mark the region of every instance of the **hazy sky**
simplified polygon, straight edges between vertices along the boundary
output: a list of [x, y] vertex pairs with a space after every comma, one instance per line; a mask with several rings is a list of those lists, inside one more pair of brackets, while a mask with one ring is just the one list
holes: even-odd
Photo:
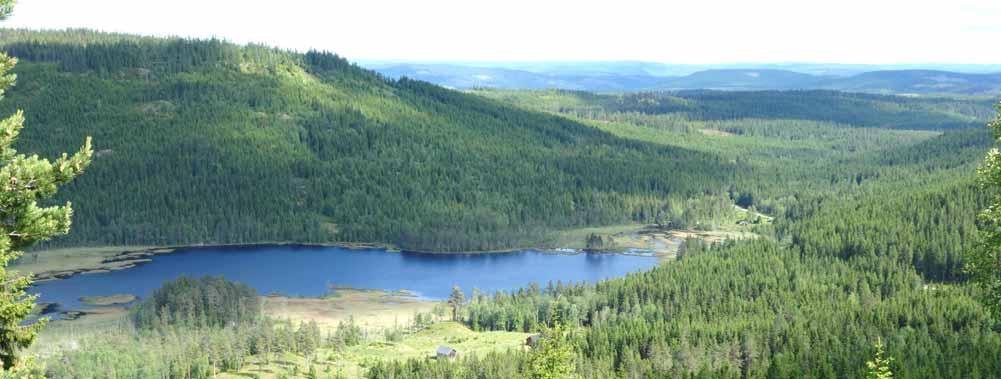
[[176, 0], [20, 0], [14, 15], [0, 26], [38, 28], [81, 27], [138, 34], [219, 37], [239, 43], [258, 42], [301, 50], [314, 48], [332, 51], [351, 59], [527, 61], [552, 60], [638, 60], [677, 63], [772, 62], [877, 63], [1001, 63], [1001, 1], [997, 0], [758, 0], [726, 1], [718, 0], [660, 1], [615, 0], [602, 2], [551, 0], [515, 0], [493, 1], [461, 0], [254, 1]]

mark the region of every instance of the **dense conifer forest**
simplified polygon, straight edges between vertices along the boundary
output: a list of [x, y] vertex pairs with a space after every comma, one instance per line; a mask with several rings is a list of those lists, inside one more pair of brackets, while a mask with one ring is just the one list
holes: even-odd
[[99, 141], [91, 174], [67, 190], [65, 197], [79, 203], [73, 234], [59, 244], [167, 244], [281, 241], [348, 241], [387, 242], [414, 249], [496, 249], [537, 241], [541, 230], [629, 222], [642, 207], [662, 206], [667, 198], [682, 200], [719, 186], [740, 167], [699, 151], [654, 145], [623, 139], [566, 119], [522, 110], [477, 97], [406, 79], [390, 82], [335, 55], [317, 52], [298, 54], [255, 46], [241, 47], [217, 41], [161, 40], [77, 32], [51, 33], [3, 32], [2, 48], [21, 60], [16, 71], [22, 83], [10, 92], [3, 109], [22, 108], [35, 127], [27, 131], [21, 143], [34, 151], [51, 154], [89, 134]]
[[[317, 242], [350, 241], [393, 243], [412, 250], [486, 250], [543, 243], [550, 232], [573, 227], [656, 221], [659, 216], [684, 213], [679, 203], [700, 195], [725, 196], [756, 192], [765, 208], [792, 194], [764, 189], [792, 173], [787, 166], [707, 149], [700, 142], [665, 144], [622, 136], [562, 117], [555, 117], [408, 79], [388, 80], [332, 54], [317, 52], [300, 54], [259, 46], [238, 46], [220, 41], [147, 38], [80, 31], [40, 32], [4, 30], [0, 46], [21, 61], [16, 70], [21, 83], [10, 91], [3, 110], [22, 108], [33, 125], [21, 140], [24, 147], [47, 155], [62, 151], [89, 134], [98, 142], [94, 168], [61, 196], [79, 204], [73, 234], [54, 243], [65, 245], [148, 245], [282, 241]], [[811, 92], [637, 94], [618, 97], [571, 92], [563, 94], [587, 102], [586, 109], [627, 120], [656, 123], [666, 119], [688, 131], [679, 138], [691, 138], [694, 122], [718, 123], [721, 131], [748, 134], [787, 129], [763, 127], [747, 120], [791, 123], [808, 120], [823, 124], [826, 133], [843, 133], [842, 125], [923, 129], [982, 125], [990, 109], [989, 100], [923, 99], [817, 91]], [[915, 139], [916, 134], [869, 132], [879, 147]], [[813, 192], [813, 184], [792, 189], [802, 194]], [[818, 179], [810, 166], [805, 180]], [[858, 133], [844, 142], [858, 145]], [[860, 171], [846, 176], [872, 175]]]
[[[535, 330], [560, 322], [579, 327], [571, 340], [576, 354], [576, 372], [583, 377], [664, 378], [826, 378], [863, 377], [878, 340], [885, 342], [887, 356], [892, 358], [891, 370], [900, 378], [995, 378], [1001, 373], [1001, 323], [975, 300], [976, 290], [964, 283], [960, 257], [977, 240], [975, 216], [988, 197], [972, 184], [970, 166], [955, 172], [956, 137], [978, 135], [964, 133], [939, 137], [882, 157], [898, 164], [914, 164], [906, 177], [874, 180], [849, 197], [816, 197], [788, 209], [775, 227], [773, 239], [708, 246], [689, 240], [679, 259], [651, 271], [593, 285], [551, 283], [507, 293], [485, 294], [474, 297], [465, 308], [464, 322], [476, 330]], [[498, 377], [521, 377], [529, 372], [524, 351], [502, 355], [469, 357], [456, 364], [421, 361], [390, 362], [373, 367], [369, 377], [478, 377], [471, 373], [501, 367]], [[927, 153], [919, 155], [906, 153], [918, 147]], [[983, 146], [969, 140], [963, 146]]]

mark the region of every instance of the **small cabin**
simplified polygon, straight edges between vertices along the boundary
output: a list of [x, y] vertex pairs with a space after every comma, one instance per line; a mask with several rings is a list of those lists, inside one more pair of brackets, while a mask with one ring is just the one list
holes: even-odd
[[525, 341], [525, 345], [530, 347], [534, 347], [544, 338], [543, 336], [539, 334], [535, 334], [535, 335], [528, 336]]
[[446, 346], [439, 346], [436, 350], [436, 357], [439, 358], [450, 358], [448, 359], [454, 358], [458, 355], [456, 350]]

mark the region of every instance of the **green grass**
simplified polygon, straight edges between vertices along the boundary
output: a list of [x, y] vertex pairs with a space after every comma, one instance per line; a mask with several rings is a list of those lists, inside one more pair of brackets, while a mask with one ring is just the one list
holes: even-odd
[[113, 294], [115, 295], [97, 296], [85, 296], [78, 299], [83, 303], [88, 305], [103, 306], [125, 304], [135, 301], [138, 298], [134, 295], [128, 294]]
[[[372, 362], [427, 357], [433, 357], [437, 347], [443, 345], [456, 349], [460, 355], [474, 354], [480, 355], [493, 351], [502, 351], [522, 348], [525, 340], [530, 334], [514, 332], [475, 332], [463, 325], [455, 322], [439, 322], [421, 331], [407, 335], [400, 342], [393, 342], [380, 339], [366, 340], [361, 344], [338, 351], [328, 348], [320, 349], [317, 355], [318, 372], [323, 376], [329, 366], [330, 373], [340, 373], [350, 378], [361, 377]], [[253, 376], [264, 378], [275, 378], [294, 371], [296, 366], [301, 377], [310, 363], [305, 357], [289, 354], [279, 357], [274, 357], [265, 363], [262, 357], [253, 357], [248, 365], [238, 373], [228, 373], [219, 377], [226, 378], [235, 378]]]
[[587, 237], [592, 234], [601, 235], [609, 235], [621, 233], [629, 233], [638, 232], [644, 229], [648, 225], [642, 224], [624, 224], [622, 225], [616, 225], [600, 227], [588, 227], [563, 230], [552, 233], [551, 241], [554, 248], [563, 248], [582, 249], [586, 247]]

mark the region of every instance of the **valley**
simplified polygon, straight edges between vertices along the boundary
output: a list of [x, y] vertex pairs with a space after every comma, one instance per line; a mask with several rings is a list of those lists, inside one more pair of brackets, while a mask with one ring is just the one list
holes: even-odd
[[[1000, 110], [994, 84], [972, 73], [963, 91], [900, 96], [865, 83], [818, 89], [781, 85], [765, 74], [771, 88], [704, 84], [696, 72], [684, 86], [610, 92], [524, 87], [451, 89], [408, 77], [382, 76], [331, 52], [290, 50], [211, 39], [162, 38], [79, 30], [45, 31], [1, 29], [0, 50], [18, 58], [17, 85], [4, 92], [0, 116], [23, 108], [27, 126], [13, 147], [53, 158], [92, 136], [93, 154], [84, 174], [72, 182], [54, 165], [61, 191], [34, 195], [42, 206], [73, 203], [70, 233], [29, 246], [6, 267], [11, 275], [37, 274], [26, 294], [51, 321], [24, 352], [38, 361], [47, 377], [322, 378], [821, 378], [864, 377], [874, 356], [887, 355], [895, 376], [907, 378], [995, 378], [1001, 371], [1001, 325], [970, 269], [970, 255], [995, 226], [976, 215], [997, 199], [997, 187], [984, 187], [976, 172], [998, 140], [984, 128]], [[569, 370], [558, 375], [539, 361], [556, 360]], [[5, 237], [20, 244], [23, 233]]]

